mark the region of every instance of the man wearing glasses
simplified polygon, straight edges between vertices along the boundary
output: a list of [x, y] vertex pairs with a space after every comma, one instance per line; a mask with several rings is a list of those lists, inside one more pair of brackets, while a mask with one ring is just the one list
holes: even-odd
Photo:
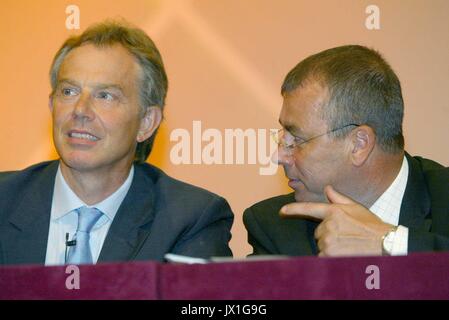
[[279, 121], [282, 127], [274, 137], [278, 145], [277, 161], [283, 167], [293, 193], [264, 200], [247, 209], [244, 214], [244, 221], [254, 254], [314, 255], [325, 256], [381, 255], [403, 255], [417, 251], [436, 251], [449, 250], [449, 170], [433, 161], [411, 156], [404, 151], [404, 140], [402, 132], [403, 102], [400, 83], [395, 73], [378, 52], [362, 46], [351, 45], [330, 49], [311, 56], [302, 61], [289, 72], [284, 81], [281, 92], [284, 99]]

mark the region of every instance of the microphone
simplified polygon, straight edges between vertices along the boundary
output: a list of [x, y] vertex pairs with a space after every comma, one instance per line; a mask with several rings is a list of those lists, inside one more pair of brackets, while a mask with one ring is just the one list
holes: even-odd
[[70, 240], [69, 242], [68, 238], [69, 240], [69, 233], [66, 233], [66, 243], [65, 241], [66, 247], [75, 246], [76, 246], [76, 240]]
[[75, 246], [76, 246], [76, 240], [70, 240], [69, 242], [69, 233], [66, 233], [65, 240], [66, 240], [65, 243], [65, 264], [67, 261], [68, 247]]

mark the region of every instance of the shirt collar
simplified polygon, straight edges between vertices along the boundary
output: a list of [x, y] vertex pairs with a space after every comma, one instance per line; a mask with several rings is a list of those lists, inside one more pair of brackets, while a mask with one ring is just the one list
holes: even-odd
[[408, 162], [405, 156], [404, 156], [401, 168], [398, 174], [395, 179], [392, 183], [387, 189], [376, 201], [370, 208], [370, 211], [375, 214], [384, 221], [393, 224], [397, 225], [399, 220], [400, 210], [407, 183], [408, 177], [409, 167]]
[[112, 194], [107, 198], [100, 202], [91, 206], [89, 206], [85, 203], [74, 193], [65, 180], [63, 176], [59, 164], [55, 180], [51, 217], [55, 220], [61, 218], [76, 209], [83, 206], [94, 207], [98, 209], [112, 221], [114, 218], [132, 183], [134, 172], [134, 166], [132, 166], [128, 176], [124, 183]]

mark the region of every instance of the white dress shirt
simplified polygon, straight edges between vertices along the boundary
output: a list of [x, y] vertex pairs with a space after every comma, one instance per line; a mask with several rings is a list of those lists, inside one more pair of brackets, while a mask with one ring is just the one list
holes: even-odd
[[65, 180], [59, 165], [55, 180], [53, 197], [52, 201], [50, 222], [46, 256], [45, 265], [61, 265], [65, 264], [66, 243], [66, 233], [69, 233], [69, 240], [72, 240], [76, 232], [78, 221], [78, 216], [75, 210], [83, 206], [94, 207], [101, 211], [103, 214], [90, 233], [90, 246], [94, 263], [96, 263], [100, 254], [105, 238], [115, 216], [131, 185], [134, 173], [134, 167], [131, 167], [130, 173], [125, 181], [114, 193], [104, 200], [91, 206], [86, 205], [71, 189]]
[[372, 212], [385, 222], [399, 227], [398, 228], [393, 242], [392, 255], [406, 255], [408, 251], [408, 228], [403, 226], [398, 226], [401, 206], [407, 183], [409, 168], [406, 157], [404, 156], [401, 168], [397, 176], [393, 182], [389, 187], [376, 201], [369, 209]]

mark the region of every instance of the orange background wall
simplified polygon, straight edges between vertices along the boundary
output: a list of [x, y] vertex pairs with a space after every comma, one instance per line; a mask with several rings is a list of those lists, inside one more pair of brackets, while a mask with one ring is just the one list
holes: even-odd
[[[281, 104], [280, 85], [287, 72], [300, 60], [311, 54], [334, 46], [355, 43], [371, 46], [379, 50], [391, 64], [401, 78], [406, 108], [404, 126], [407, 150], [449, 165], [449, 150], [447, 140], [449, 136], [449, 36], [449, 0], [322, 0], [318, 1], [284, 0], [188, 0], [159, 1], [141, 0], [112, 1], [0, 0], [0, 170], [22, 169], [34, 163], [56, 157], [51, 138], [51, 124], [47, 101], [49, 92], [48, 69], [55, 52], [69, 35], [83, 30], [90, 24], [108, 17], [123, 17], [147, 31], [161, 51], [169, 78], [169, 88], [165, 117], [150, 161], [175, 177], [216, 192], [228, 199], [236, 215], [231, 246], [236, 256], [241, 257], [251, 252], [241, 218], [244, 209], [259, 200], [289, 191], [281, 169], [275, 176], [259, 176], [259, 165], [173, 165], [168, 154], [175, 143], [169, 140], [170, 133], [178, 127], [192, 131], [192, 121], [201, 119], [203, 128], [218, 128], [222, 133], [225, 128], [276, 128]], [[365, 26], [365, 7], [375, 3], [380, 9], [380, 30], [368, 30]], [[81, 30], [67, 30], [65, 9], [72, 3], [80, 8]]]

